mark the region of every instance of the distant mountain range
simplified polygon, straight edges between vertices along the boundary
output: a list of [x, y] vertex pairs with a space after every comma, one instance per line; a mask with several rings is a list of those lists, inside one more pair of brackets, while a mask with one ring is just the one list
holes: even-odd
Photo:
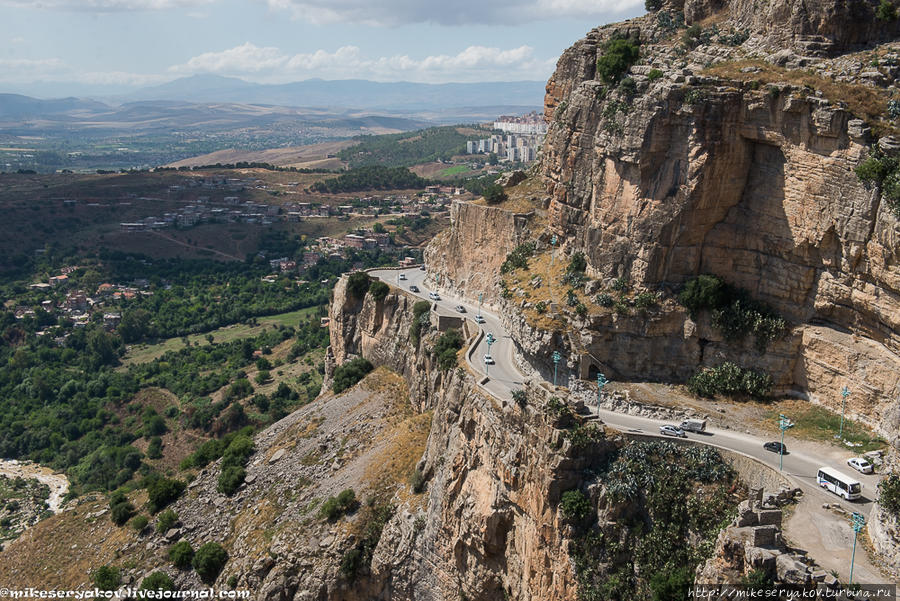
[[[297, 107], [327, 107], [330, 111], [339, 108], [406, 112], [441, 111], [452, 109], [486, 107], [504, 107], [530, 110], [542, 106], [545, 83], [538, 81], [431, 84], [404, 82], [383, 83], [364, 80], [329, 80], [313, 79], [283, 84], [258, 84], [237, 78], [212, 75], [194, 75], [159, 85], [113, 95], [108, 93], [92, 94], [80, 87], [76, 92], [79, 97], [87, 97], [109, 104], [120, 104], [137, 101], [158, 100], [197, 103], [235, 103]], [[65, 89], [62, 84], [57, 85], [45, 83], [32, 90], [17, 90], [33, 96], [46, 96], [42, 92], [55, 89]], [[63, 105], [74, 105], [75, 99], [68, 98], [63, 101], [51, 101], [42, 108], [57, 111]]]

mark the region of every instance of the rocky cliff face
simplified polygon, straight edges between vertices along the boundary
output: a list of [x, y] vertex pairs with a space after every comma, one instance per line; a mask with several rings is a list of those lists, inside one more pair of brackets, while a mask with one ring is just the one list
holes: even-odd
[[348, 297], [343, 279], [336, 287], [331, 310], [332, 351], [336, 364], [360, 353], [375, 364], [387, 364], [406, 376], [414, 405], [434, 412], [427, 448], [419, 466], [428, 480], [427, 499], [418, 513], [413, 506], [405, 506], [387, 526], [372, 561], [373, 579], [380, 583], [380, 599], [493, 599], [504, 596], [511, 599], [574, 599], [574, 582], [562, 525], [556, 508], [561, 492], [576, 485], [591, 456], [572, 457], [570, 446], [536, 408], [504, 405], [480, 392], [472, 374], [461, 368], [442, 373], [429, 361], [427, 335], [418, 350], [409, 343], [412, 299], [401, 293], [391, 293], [380, 303], [368, 296], [362, 301]]
[[[551, 227], [564, 238], [568, 250], [587, 254], [590, 274], [599, 278], [625, 276], [637, 286], [652, 290], [677, 284], [701, 273], [715, 273], [773, 307], [796, 325], [776, 362], [764, 361], [783, 391], [794, 391], [831, 406], [839, 405], [838, 389], [845, 383], [851, 384], [850, 410], [892, 437], [896, 433], [900, 320], [897, 218], [875, 190], [865, 188], [852, 170], [870, 153], [869, 128], [836, 100], [790, 84], [759, 86], [758, 82], [702, 75], [703, 65], [748, 57], [750, 50], [711, 43], [681, 56], [663, 38], [652, 14], [630, 23], [595, 30], [565, 53], [547, 87], [546, 113], [551, 122], [544, 153], [543, 170], [549, 182]], [[689, 2], [683, 5], [687, 22], [716, 17], [719, 32], [730, 26], [747, 27], [755, 38], [790, 48], [793, 42], [779, 39], [776, 28], [795, 41], [815, 36], [831, 39], [831, 51], [856, 45], [872, 27], [889, 36], [895, 32], [872, 17], [828, 18], [846, 11], [871, 11], [870, 3], [770, 3], [765, 10], [752, 12], [744, 2], [724, 4]], [[624, 33], [643, 39], [642, 64], [630, 69], [637, 91], [630, 97], [596, 79], [595, 66], [605, 40]], [[686, 339], [679, 351], [684, 367], [698, 362], [697, 342], [674, 323], [668, 341]], [[650, 68], [659, 68], [663, 77], [647, 78]]]

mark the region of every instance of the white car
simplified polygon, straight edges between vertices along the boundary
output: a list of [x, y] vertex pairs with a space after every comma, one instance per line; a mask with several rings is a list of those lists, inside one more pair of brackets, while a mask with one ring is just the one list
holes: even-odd
[[401, 273], [400, 275], [399, 273], [398, 279], [402, 281], [402, 280], [406, 280], [407, 278], [405, 274]]
[[476, 315], [474, 318], [475, 322], [479, 324], [483, 324], [486, 322], [485, 321], [484, 317], [480, 315]]
[[661, 425], [660, 428], [660, 434], [670, 436], [686, 438], [686, 434], [683, 430], [676, 426], [672, 425]]
[[436, 301], [441, 300], [441, 298], [439, 294], [435, 292], [430, 292], [429, 295], [429, 299]]
[[493, 365], [496, 363], [495, 362], [490, 354], [485, 354], [484, 357], [484, 363], [488, 365]]
[[874, 470], [874, 466], [864, 458], [860, 457], [856, 457], [850, 459], [847, 461], [848, 465], [861, 473], [867, 474], [871, 474]]

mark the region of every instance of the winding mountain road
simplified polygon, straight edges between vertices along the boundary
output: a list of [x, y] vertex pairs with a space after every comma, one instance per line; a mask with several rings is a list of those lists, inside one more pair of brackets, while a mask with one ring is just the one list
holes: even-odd
[[[826, 451], [818, 445], [795, 443], [788, 434], [784, 441], [790, 452], [783, 457], [783, 467], [779, 469], [779, 455], [764, 449], [762, 444], [772, 440], [730, 430], [709, 429], [703, 434], [687, 433], [690, 440], [744, 454], [782, 473], [804, 491], [803, 499], [785, 526], [785, 534], [792, 543], [808, 551], [824, 569], [837, 571], [844, 581], [848, 576], [853, 533], [848, 520], [823, 507], [824, 504], [841, 505], [846, 511], [863, 513], [868, 519], [876, 495], [879, 476], [859, 474], [840, 461], [840, 452]], [[479, 336], [476, 350], [465, 353], [473, 370], [489, 379], [481, 386], [497, 398], [509, 400], [513, 391], [521, 388], [525, 377], [516, 367], [514, 342], [496, 314], [484, 310], [476, 303], [441, 292], [440, 300], [430, 301], [438, 314], [462, 316], [473, 320], [478, 313], [485, 321], [481, 326], [486, 336]], [[855, 478], [863, 484], [863, 498], [854, 502], [848, 502], [819, 487], [815, 481], [818, 468], [826, 465]], [[417, 268], [399, 270], [384, 269], [368, 271], [371, 276], [427, 300], [432, 288], [425, 284], [427, 272]], [[666, 422], [602, 410], [593, 405], [590, 409], [608, 426], [626, 433], [659, 436], [659, 426]], [[853, 581], [874, 584], [883, 583], [887, 580], [863, 553], [857, 553]], [[492, 333], [496, 340], [489, 350], [497, 364], [486, 366], [482, 358], [488, 351], [486, 333]], [[456, 311], [456, 305], [462, 305], [467, 313]], [[418, 292], [409, 291], [411, 286], [417, 286]]]

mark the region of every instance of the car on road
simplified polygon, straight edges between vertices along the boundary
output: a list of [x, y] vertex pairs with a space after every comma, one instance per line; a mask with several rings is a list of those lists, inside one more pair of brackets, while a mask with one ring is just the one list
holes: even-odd
[[441, 300], [441, 298], [439, 294], [435, 292], [430, 292], [429, 295], [429, 299], [436, 301]]
[[765, 450], [777, 453], [788, 454], [786, 446], [779, 442], [766, 442], [763, 446]]
[[460, 313], [466, 313], [466, 311], [465, 307], [461, 305], [457, 305], [455, 308], [456, 311]]
[[409, 289], [411, 292], [416, 293], [420, 292], [419, 288], [415, 285], [411, 285]]
[[484, 317], [479, 314], [474, 317], [475, 322], [479, 324], [483, 324], [486, 322], [485, 321]]
[[426, 269], [425, 265], [421, 265], [419, 268], [420, 271], [425, 271]]
[[854, 457], [847, 461], [848, 465], [861, 473], [866, 474], [871, 474], [874, 470], [874, 466], [863, 457]]
[[484, 363], [488, 365], [493, 365], [496, 363], [495, 362], [490, 354], [485, 354], [484, 357]]
[[686, 434], [682, 429], [676, 426], [672, 425], [663, 425], [659, 427], [661, 435], [671, 436], [685, 438]]
[[398, 279], [402, 281], [407, 279], [406, 275], [402, 273], [400, 273], [398, 277]]

